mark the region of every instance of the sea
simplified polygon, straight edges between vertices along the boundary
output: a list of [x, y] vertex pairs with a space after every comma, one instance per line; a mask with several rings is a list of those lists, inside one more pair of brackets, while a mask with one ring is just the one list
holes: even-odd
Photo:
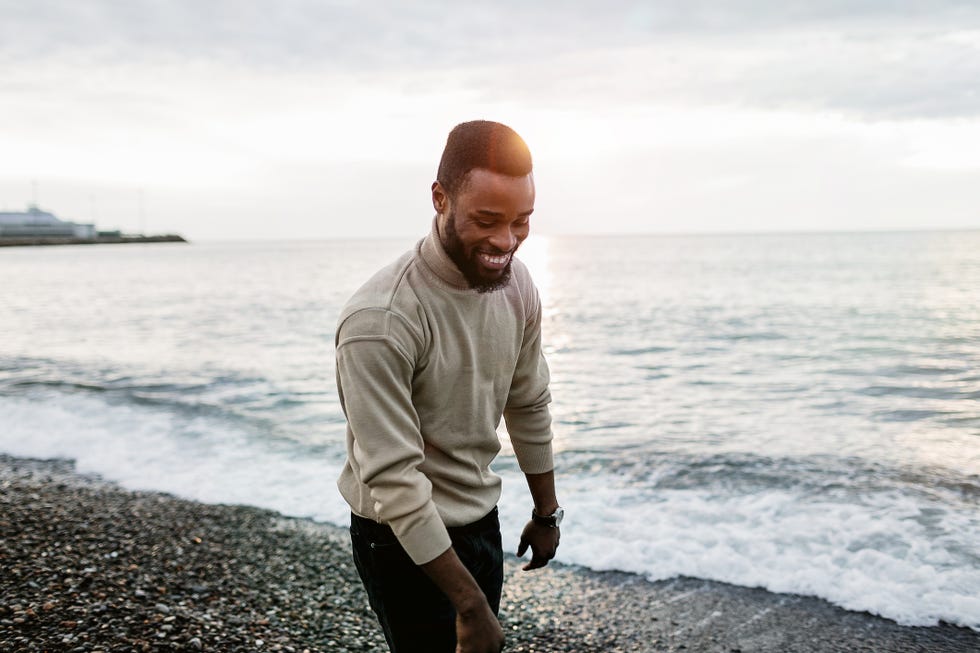
[[[653, 580], [684, 576], [816, 597], [908, 625], [956, 624], [980, 631], [980, 231], [530, 237], [519, 253], [536, 279], [544, 305], [543, 341], [552, 373], [554, 433], [559, 499], [567, 511], [557, 560], [595, 570], [622, 570]], [[345, 421], [336, 394], [333, 345], [336, 319], [344, 302], [372, 273], [415, 244], [406, 239], [29, 247], [0, 249], [0, 451], [14, 456], [73, 459], [80, 472], [97, 474], [127, 488], [162, 491], [208, 503], [248, 504], [344, 527], [350, 515], [334, 484], [345, 459]], [[532, 504], [501, 424], [502, 451], [493, 468], [505, 481], [500, 505], [505, 547], [515, 549]]]

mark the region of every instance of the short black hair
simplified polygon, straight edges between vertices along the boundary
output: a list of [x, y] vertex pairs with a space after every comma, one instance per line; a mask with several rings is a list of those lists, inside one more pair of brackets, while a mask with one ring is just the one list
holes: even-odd
[[462, 123], [453, 128], [448, 137], [437, 172], [437, 180], [451, 199], [459, 191], [467, 174], [474, 169], [483, 169], [513, 177], [522, 177], [531, 173], [533, 169], [530, 151], [524, 140], [511, 128], [500, 123], [484, 120], [477, 120]]

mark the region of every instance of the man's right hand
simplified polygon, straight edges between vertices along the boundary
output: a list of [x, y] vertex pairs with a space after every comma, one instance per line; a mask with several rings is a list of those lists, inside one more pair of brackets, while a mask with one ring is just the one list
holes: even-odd
[[501, 653], [504, 640], [503, 631], [484, 594], [470, 573], [461, 562], [452, 547], [451, 547], [434, 559], [421, 565], [422, 569], [448, 597], [457, 613], [456, 624], [457, 645], [456, 653]]
[[504, 642], [504, 633], [497, 618], [492, 612], [487, 602], [483, 600], [479, 606], [472, 610], [458, 613], [456, 621], [457, 646], [456, 653], [501, 653]]

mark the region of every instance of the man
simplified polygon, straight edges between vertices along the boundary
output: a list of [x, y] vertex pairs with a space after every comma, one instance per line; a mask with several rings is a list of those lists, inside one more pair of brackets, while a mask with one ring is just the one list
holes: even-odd
[[527, 235], [535, 197], [530, 151], [511, 128], [487, 120], [460, 124], [450, 132], [431, 193], [436, 215], [429, 236], [358, 289], [340, 314], [336, 338], [338, 391], [347, 419], [347, 463], [337, 484], [352, 509], [351, 533], [354, 561], [393, 653], [422, 652], [499, 653], [504, 637], [497, 618], [503, 578], [501, 540], [496, 508], [502, 482], [488, 467], [500, 448], [496, 429], [503, 415], [533, 500], [532, 517], [521, 535], [518, 556], [530, 549], [533, 557], [524, 570], [542, 567], [556, 554], [562, 513], [555, 495], [551, 441], [549, 373], [541, 351], [541, 304], [528, 272], [513, 255]]

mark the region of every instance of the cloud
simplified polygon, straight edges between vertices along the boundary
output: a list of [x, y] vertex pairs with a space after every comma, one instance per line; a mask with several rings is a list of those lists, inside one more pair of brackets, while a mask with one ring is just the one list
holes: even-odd
[[[292, 0], [249, 2], [232, 0], [153, 2], [77, 2], [70, 0], [42, 0], [30, 3], [4, 2], [0, 24], [0, 48], [25, 60], [83, 52], [97, 54], [109, 60], [117, 56], [152, 59], [162, 57], [217, 60], [260, 67], [287, 67], [326, 70], [376, 70], [382, 68], [431, 68], [488, 58], [509, 60], [526, 54], [533, 40], [546, 41], [553, 46], [572, 36], [572, 42], [587, 34], [586, 21], [561, 11], [554, 16], [522, 4], [460, 7], [453, 3], [416, 2], [362, 3], [333, 0]], [[578, 28], [568, 35], [559, 31], [565, 16], [574, 17]]]
[[[910, 224], [938, 192], [946, 193], [947, 224], [964, 225], [975, 214], [976, 192], [966, 180], [980, 164], [980, 105], [975, 80], [980, 79], [980, 5], [952, 2], [685, 2], [443, 3], [362, 3], [321, 0], [171, 2], [0, 1], [0, 138], [7, 156], [0, 160], [0, 199], [16, 204], [35, 178], [56, 210], [85, 217], [97, 204], [102, 221], [125, 223], [126, 206], [141, 188], [159, 216], [190, 235], [220, 233], [232, 223], [240, 233], [259, 234], [271, 215], [283, 235], [360, 233], [365, 223], [347, 216], [385, 216], [381, 233], [416, 233], [403, 215], [428, 217], [426, 192], [447, 131], [457, 121], [486, 116], [512, 124], [531, 142], [539, 167], [539, 225], [553, 231], [737, 228], [779, 224], [831, 226], [857, 224], [857, 214]], [[815, 178], [827, 191], [799, 210], [793, 206]], [[839, 223], [821, 221], [821, 214], [846, 215]], [[901, 194], [900, 212], [886, 205]], [[899, 178], [900, 194], [885, 192]], [[311, 206], [325, 213], [305, 220]], [[398, 211], [407, 197], [418, 204]]]
[[7, 68], [33, 68], [54, 61], [71, 62], [81, 75], [124, 64], [224, 66], [230, 76], [254, 73], [359, 76], [369, 83], [414, 84], [422, 89], [457, 87], [499, 101], [508, 93], [513, 101], [552, 103], [684, 103], [843, 112], [865, 119], [980, 117], [980, 3], [956, 1], [945, 2], [848, 0], [821, 2], [754, 0], [732, 3], [694, 1], [529, 3], [513, 1], [473, 5], [435, 1], [373, 3], [315, 0], [245, 2], [232, 0], [153, 2], [43, 0], [29, 3], [0, 0], [0, 62]]
[[646, 44], [673, 36], [709, 38], [765, 33], [903, 27], [944, 30], [978, 24], [980, 9], [973, 1], [861, 0], [810, 1], [748, 0], [726, 3], [703, 0], [526, 2], [519, 0], [503, 0], [493, 3], [459, 3], [431, 0], [361, 3], [350, 0], [208, 0], [171, 0], [165, 3], [146, 0], [37, 0], [27, 3], [16, 0], [0, 0], [0, 48], [29, 59], [54, 53], [88, 50], [137, 56], [152, 53], [237, 60], [259, 65], [302, 65], [371, 68], [378, 66], [439, 68], [467, 62], [512, 61], [535, 55]]
[[966, 118], [980, 116], [980, 93], [976, 82], [980, 79], [980, 30], [937, 32], [921, 29], [877, 30], [870, 33], [825, 33], [790, 35], [768, 39], [755, 48], [758, 59], [738, 70], [733, 79], [751, 91], [751, 101], [758, 105], [779, 108], [812, 108], [836, 111], [866, 119]]
[[573, 52], [527, 63], [470, 68], [466, 75], [466, 87], [490, 99], [509, 96], [516, 101], [554, 107], [619, 105], [650, 106], [672, 105], [713, 106], [838, 113], [863, 120], [980, 118], [980, 31], [900, 30], [842, 33], [829, 31], [777, 32], [754, 38], [732, 37], [696, 40], [672, 38], [645, 45]]

